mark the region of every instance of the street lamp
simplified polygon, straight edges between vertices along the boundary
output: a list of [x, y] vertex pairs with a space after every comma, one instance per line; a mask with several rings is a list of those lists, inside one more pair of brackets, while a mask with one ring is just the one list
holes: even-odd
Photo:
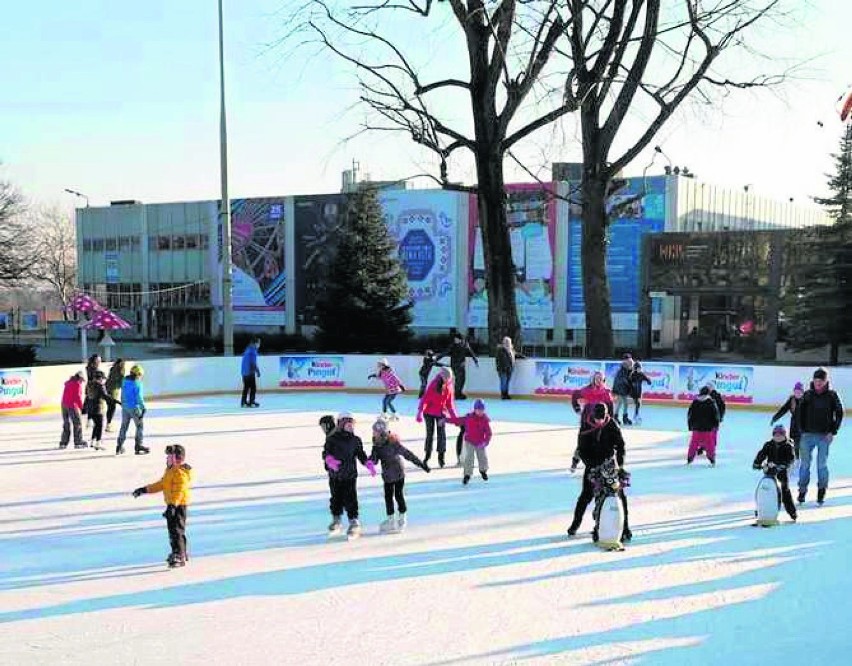
[[232, 280], [231, 271], [231, 221], [227, 171], [227, 143], [224, 70], [223, 6], [222, 0], [218, 0], [219, 54], [220, 84], [220, 153], [221, 195], [220, 212], [223, 240], [222, 254], [223, 320], [223, 350], [224, 356], [232, 356], [234, 352], [233, 337]]
[[65, 192], [84, 199], [85, 201], [85, 207], [88, 208], [89, 206], [89, 198], [88, 196], [77, 191], [71, 189], [65, 188], [64, 191]]

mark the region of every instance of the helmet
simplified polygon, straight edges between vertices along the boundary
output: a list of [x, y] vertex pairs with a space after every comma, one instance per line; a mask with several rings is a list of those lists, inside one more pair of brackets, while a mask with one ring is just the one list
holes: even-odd
[[136, 364], [130, 368], [130, 374], [141, 378], [144, 374], [144, 370], [140, 365]]

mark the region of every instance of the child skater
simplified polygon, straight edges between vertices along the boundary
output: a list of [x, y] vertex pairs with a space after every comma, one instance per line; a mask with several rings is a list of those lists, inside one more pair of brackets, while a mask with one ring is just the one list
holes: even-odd
[[101, 443], [103, 432], [105, 415], [108, 409], [108, 404], [114, 410], [114, 404], [122, 404], [107, 392], [106, 386], [107, 376], [99, 370], [94, 373], [94, 379], [91, 386], [86, 390], [90, 397], [88, 410], [88, 416], [93, 420], [93, 428], [91, 438], [91, 446], [97, 450], [103, 450]]
[[165, 499], [166, 509], [163, 515], [166, 519], [171, 551], [167, 561], [170, 568], [184, 567], [188, 558], [186, 532], [187, 510], [190, 500], [190, 487], [193, 475], [191, 466], [185, 463], [186, 454], [183, 445], [170, 445], [165, 448], [166, 458], [166, 469], [161, 480], [147, 486], [140, 487], [133, 491], [133, 497], [137, 498], [143, 494], [162, 491]]
[[804, 395], [804, 387], [802, 382], [795, 382], [792, 393], [785, 402], [771, 418], [771, 424], [773, 424], [784, 416], [784, 414], [789, 412], [791, 416], [789, 432], [789, 436], [793, 443], [795, 457], [798, 461], [799, 455], [799, 445], [801, 438], [801, 431], [797, 414], [798, 407], [801, 402]]
[[640, 363], [637, 359], [629, 376], [630, 392], [630, 397], [634, 404], [634, 412], [633, 423], [637, 425], [641, 425], [641, 418], [640, 413], [643, 389], [643, 383], [652, 384], [651, 380], [644, 372]]
[[789, 487], [788, 470], [795, 459], [792, 440], [788, 439], [786, 428], [779, 423], [772, 429], [772, 437], [769, 441], [765, 442], [755, 458], [753, 464], [753, 469], [761, 469], [764, 463], [768, 464], [770, 473], [774, 474], [781, 487], [781, 497], [783, 506], [794, 523], [797, 519], [797, 510]]
[[716, 443], [715, 434], [720, 422], [719, 410], [716, 402], [710, 394], [711, 390], [709, 386], [705, 386], [700, 389], [699, 394], [693, 401], [688, 410], [688, 427], [691, 432], [691, 436], [687, 454], [687, 465], [691, 464], [700, 448], [705, 451], [711, 466], [715, 466], [716, 456]]
[[446, 421], [448, 417], [455, 419], [457, 415], [455, 411], [453, 374], [450, 368], [444, 367], [427, 387], [426, 391], [420, 400], [416, 419], [418, 423], [425, 421], [426, 425], [426, 433], [424, 462], [428, 462], [431, 456], [432, 450], [433, 437], [437, 428], [437, 446], [439, 466], [443, 468], [445, 464], [446, 440]]
[[405, 391], [405, 388], [385, 357], [377, 365], [376, 373], [368, 375], [368, 379], [377, 378], [385, 385], [385, 394], [382, 404], [382, 416], [386, 417], [389, 410], [391, 413], [390, 420], [399, 420], [394, 407], [393, 402], [399, 394]]
[[435, 367], [447, 367], [438, 361], [432, 349], [426, 349], [419, 372], [420, 386], [418, 398], [422, 398], [426, 390], [431, 370]]
[[[373, 445], [369, 458], [373, 463], [381, 462], [381, 472], [384, 485], [384, 493], [387, 519], [380, 524], [380, 532], [390, 532], [404, 530], [407, 523], [406, 517], [407, 507], [404, 494], [405, 473], [402, 458], [410, 461], [428, 473], [431, 471], [428, 465], [400, 443], [398, 436], [390, 431], [386, 419], [379, 418], [372, 426], [372, 439]], [[394, 498], [398, 509], [398, 518], [395, 520]]]
[[464, 434], [464, 440], [461, 458], [463, 469], [463, 485], [468, 485], [472, 474], [474, 453], [476, 457], [481, 477], [484, 481], [488, 481], [488, 460], [486, 449], [490, 442], [492, 435], [490, 420], [485, 411], [485, 403], [480, 399], [476, 399], [473, 405], [473, 410], [465, 416], [456, 418], [451, 421], [461, 427]]
[[349, 522], [347, 536], [353, 538], [360, 536], [361, 530], [357, 492], [357, 481], [358, 475], [356, 460], [366, 467], [372, 476], [376, 475], [375, 465], [367, 456], [364, 450], [362, 440], [354, 434], [355, 420], [350, 412], [342, 412], [338, 416], [335, 430], [327, 436], [323, 449], [322, 456], [325, 468], [329, 475], [331, 523], [328, 528], [330, 534], [338, 534], [341, 530], [341, 516], [345, 508]]

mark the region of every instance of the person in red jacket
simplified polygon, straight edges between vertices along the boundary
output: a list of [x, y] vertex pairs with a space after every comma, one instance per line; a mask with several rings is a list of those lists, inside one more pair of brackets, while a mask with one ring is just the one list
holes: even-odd
[[[602, 403], [606, 405], [611, 416], [613, 415], [613, 402], [611, 393], [605, 384], [605, 379], [602, 372], [596, 371], [593, 375], [590, 383], [583, 387], [574, 391], [572, 395], [572, 406], [576, 414], [581, 414], [581, 424], [589, 423], [591, 416], [591, 411], [595, 404]], [[580, 401], [583, 401], [582, 414], [581, 413]]]
[[68, 446], [73, 426], [74, 449], [86, 448], [87, 444], [83, 439], [81, 417], [83, 405], [83, 395], [84, 375], [83, 371], [79, 371], [65, 382], [61, 403], [63, 426], [59, 448], [64, 450]]
[[433, 436], [437, 427], [437, 445], [439, 465], [442, 469], [445, 464], [446, 440], [446, 421], [448, 417], [455, 419], [457, 415], [455, 410], [453, 374], [449, 368], [442, 368], [436, 377], [431, 381], [419, 403], [416, 419], [418, 423], [426, 421], [426, 433], [424, 463], [429, 461], [432, 451]]
[[488, 460], [486, 449], [490, 442], [492, 435], [490, 420], [485, 411], [485, 404], [481, 399], [477, 399], [474, 403], [472, 411], [465, 416], [452, 419], [453, 423], [463, 428], [464, 440], [461, 458], [463, 466], [463, 485], [467, 485], [472, 475], [474, 454], [476, 457], [481, 477], [484, 481], [488, 481]]

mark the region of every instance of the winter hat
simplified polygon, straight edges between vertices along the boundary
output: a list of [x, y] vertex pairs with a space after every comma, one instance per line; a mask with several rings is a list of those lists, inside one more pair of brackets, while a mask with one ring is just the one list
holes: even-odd
[[700, 389], [699, 394], [705, 396], [710, 394], [711, 389], [709, 386], [705, 385]]
[[473, 405], [473, 409], [476, 410], [485, 410], [485, 404], [483, 400], [479, 399], [478, 399], [474, 401]]
[[778, 424], [773, 427], [772, 434], [773, 436], [777, 434], [781, 434], [786, 436], [787, 432], [785, 426], [782, 424]]
[[804, 387], [802, 382], [796, 382], [793, 387], [793, 391], [800, 391], [804, 390]]
[[380, 358], [379, 364], [385, 367], [389, 367], [390, 365], [387, 358], [382, 358], [381, 360]]
[[335, 421], [332, 415], [328, 414], [323, 416], [319, 419], [319, 425], [326, 433], [330, 433], [335, 427]]
[[387, 421], [383, 418], [379, 417], [373, 424], [372, 429], [374, 433], [381, 435], [387, 434], [389, 429]]
[[347, 411], [343, 411], [338, 414], [337, 419], [338, 422], [345, 420], [350, 420], [355, 421], [354, 417], [352, 413]]
[[168, 455], [173, 455], [177, 458], [184, 459], [186, 454], [185, 453], [185, 449], [182, 445], [177, 444], [173, 445], [167, 445], [164, 452]]
[[82, 380], [85, 379], [85, 376], [83, 371], [78, 371], [72, 376], [74, 377]]
[[592, 415], [594, 419], [605, 419], [608, 414], [608, 410], [606, 404], [602, 403], [598, 403], [593, 406]]
[[707, 381], [705, 385], [705, 387], [709, 389], [711, 391], [715, 389], [715, 382], [711, 381]]
[[824, 368], [821, 367], [814, 371], [813, 375], [813, 379], [817, 379], [826, 380], [828, 377], [828, 371]]

